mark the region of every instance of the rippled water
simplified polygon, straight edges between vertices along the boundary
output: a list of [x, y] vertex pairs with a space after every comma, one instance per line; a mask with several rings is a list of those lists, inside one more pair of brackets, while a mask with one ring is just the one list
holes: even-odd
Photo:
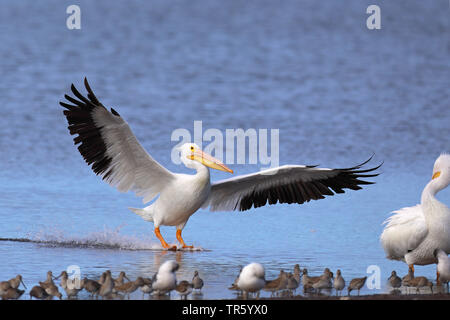
[[[108, 268], [115, 274], [123, 270], [132, 278], [152, 275], [163, 261], [174, 258], [182, 264], [177, 279], [190, 279], [197, 269], [205, 281], [202, 299], [229, 298], [233, 296], [226, 288], [232, 283], [240, 266], [256, 260], [266, 266], [266, 278], [276, 277], [280, 268], [290, 269], [297, 263], [318, 275], [325, 267], [342, 270], [344, 278], [364, 276], [369, 265], [379, 265], [382, 278], [380, 290], [363, 289], [365, 293], [384, 292], [386, 279], [394, 268], [402, 275], [407, 272], [404, 263], [387, 261], [379, 242], [381, 224], [390, 211], [418, 203], [423, 188], [429, 179], [435, 158], [443, 151], [449, 151], [449, 92], [448, 1], [381, 1], [382, 30], [369, 31], [365, 25], [367, 1], [280, 1], [132, 1], [113, 3], [106, 1], [78, 1], [82, 11], [82, 30], [68, 30], [65, 24], [67, 3], [55, 0], [36, 3], [28, 1], [4, 1], [0, 13], [0, 65], [2, 72], [0, 83], [0, 200], [0, 238], [27, 239], [26, 242], [0, 240], [0, 281], [21, 273], [30, 288], [50, 270], [57, 274], [71, 265], [79, 265], [83, 276], [95, 278]], [[361, 190], [302, 205], [277, 205], [244, 212], [210, 212], [201, 210], [191, 217], [183, 233], [185, 240], [203, 250], [192, 252], [163, 252], [151, 226], [126, 208], [143, 206], [133, 194], [121, 194], [104, 183], [89, 170], [74, 146], [58, 103], [72, 82], [81, 87], [85, 75], [103, 104], [115, 108], [129, 123], [144, 147], [161, 163], [172, 171], [189, 173], [188, 169], [170, 162], [171, 134], [177, 127], [193, 131], [194, 120], [203, 120], [203, 129], [263, 128], [280, 130], [280, 164], [318, 164], [328, 167], [347, 167], [360, 163], [375, 153], [373, 164], [384, 163], [375, 184]], [[237, 175], [259, 170], [260, 165], [230, 165]], [[175, 242], [175, 228], [163, 227], [162, 232], [169, 242]], [[417, 267], [418, 273], [434, 278], [434, 266]], [[438, 197], [449, 205], [449, 190], [444, 190]], [[229, 177], [223, 172], [212, 172], [212, 180]]]

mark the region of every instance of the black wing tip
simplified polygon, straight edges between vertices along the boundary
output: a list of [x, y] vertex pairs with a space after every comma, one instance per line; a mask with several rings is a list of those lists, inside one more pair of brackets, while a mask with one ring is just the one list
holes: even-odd
[[375, 155], [375, 153], [373, 153], [367, 160], [353, 167], [341, 169], [338, 169], [338, 170], [351, 172], [358, 173], [368, 172], [376, 170], [380, 168], [384, 163], [384, 161], [381, 162], [378, 166], [371, 168], [362, 170], [358, 170], [371, 161]]
[[[350, 168], [342, 169], [334, 169], [338, 173], [336, 176], [304, 183], [300, 181], [294, 182], [288, 185], [273, 186], [264, 190], [260, 190], [257, 194], [253, 192], [243, 197], [236, 204], [234, 210], [245, 211], [267, 205], [273, 205], [279, 203], [285, 203], [289, 204], [293, 203], [302, 204], [309, 201], [323, 199], [327, 196], [332, 196], [336, 194], [342, 194], [347, 193], [345, 189], [356, 190], [362, 190], [364, 185], [372, 185], [376, 182], [362, 180], [357, 178], [377, 177], [381, 173], [373, 173], [373, 171], [381, 167], [384, 162], [372, 168], [358, 170], [374, 158], [375, 152], [369, 159], [358, 165]], [[317, 166], [305, 166], [308, 168], [314, 168]], [[370, 173], [371, 174], [362, 174], [360, 173]]]
[[117, 111], [112, 108], [111, 109], [111, 113], [116, 116], [120, 117], [120, 115]]
[[88, 82], [87, 77], [85, 77], [84, 80], [84, 84], [86, 89], [88, 93], [89, 94], [93, 94], [93, 92]]

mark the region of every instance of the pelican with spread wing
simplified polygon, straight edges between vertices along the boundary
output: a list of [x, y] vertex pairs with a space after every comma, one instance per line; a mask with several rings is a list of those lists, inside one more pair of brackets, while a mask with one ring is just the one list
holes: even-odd
[[176, 226], [176, 237], [183, 248], [192, 248], [184, 243], [181, 233], [190, 216], [200, 208], [208, 208], [212, 211], [247, 210], [268, 204], [285, 203], [296, 203], [300, 204], [313, 200], [323, 199], [325, 195], [334, 195], [334, 193], [344, 193], [344, 189], [359, 190], [361, 186], [374, 183], [359, 179], [378, 176], [372, 172], [380, 167], [361, 169], [370, 159], [358, 166], [342, 169], [330, 169], [299, 165], [287, 165], [212, 183], [208, 167], [227, 172], [234, 172], [219, 160], [205, 153], [195, 143], [186, 143], [179, 148], [181, 160], [186, 167], [196, 170], [196, 174], [191, 175], [174, 173], [163, 167], [148, 154], [137, 140], [126, 121], [113, 108], [109, 111], [97, 99], [85, 78], [84, 82], [87, 92], [87, 97], [83, 96], [72, 83], [71, 90], [75, 97], [64, 95], [68, 102], [60, 102], [68, 122], [70, 134], [75, 135], [74, 142], [84, 159], [94, 172], [107, 182], [122, 192], [133, 191], [147, 203], [159, 196], [152, 204], [142, 209], [129, 208], [145, 220], [154, 222], [154, 231], [164, 248], [174, 250], [177, 246], [170, 246], [161, 235], [159, 226]]

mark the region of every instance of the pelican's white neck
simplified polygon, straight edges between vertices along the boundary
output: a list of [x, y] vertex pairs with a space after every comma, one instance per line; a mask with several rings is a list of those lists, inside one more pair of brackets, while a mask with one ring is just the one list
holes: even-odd
[[421, 204], [424, 205], [425, 205], [430, 201], [436, 200], [435, 195], [441, 190], [439, 189], [438, 189], [436, 184], [434, 180], [431, 180], [426, 186], [423, 191], [421, 197]]
[[426, 205], [428, 201], [438, 201], [435, 196], [440, 191], [444, 189], [448, 186], [448, 182], [447, 175], [436, 178], [434, 179], [433, 179], [427, 184], [422, 193], [421, 199], [421, 203], [422, 205]]
[[209, 180], [210, 178], [210, 172], [208, 167], [198, 162], [194, 162], [194, 168], [197, 172], [196, 176], [203, 177]]

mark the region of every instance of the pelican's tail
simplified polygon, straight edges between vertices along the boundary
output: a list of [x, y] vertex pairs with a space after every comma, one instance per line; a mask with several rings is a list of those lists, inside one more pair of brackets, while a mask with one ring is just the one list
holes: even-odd
[[153, 222], [153, 211], [150, 205], [148, 207], [141, 209], [137, 208], [133, 208], [129, 207], [129, 210], [140, 216], [145, 220], [148, 221]]

